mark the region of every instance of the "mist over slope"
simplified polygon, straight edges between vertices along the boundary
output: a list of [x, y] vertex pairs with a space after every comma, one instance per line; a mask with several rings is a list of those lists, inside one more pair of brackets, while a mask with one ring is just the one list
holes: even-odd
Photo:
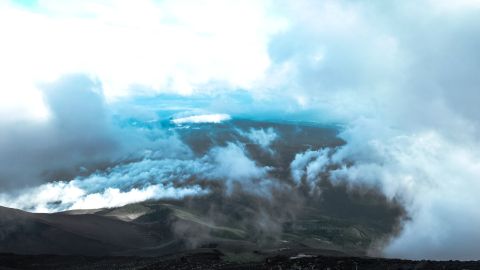
[[[200, 197], [215, 194], [234, 196], [240, 191], [285, 206], [276, 196], [284, 192], [296, 199], [285, 208], [291, 213], [302, 200], [307, 205], [328, 198], [341, 204], [352, 194], [380, 193], [386, 207], [400, 204], [406, 218], [394, 238], [387, 242], [382, 254], [409, 258], [472, 259], [479, 257], [480, 223], [478, 211], [480, 184], [479, 105], [479, 1], [462, 0], [373, 2], [343, 1], [245, 1], [227, 4], [223, 1], [180, 2], [147, 0], [136, 3], [106, 1], [93, 4], [85, 2], [33, 1], [23, 5], [11, 0], [0, 3], [0, 34], [3, 41], [0, 50], [0, 141], [0, 205], [40, 212], [119, 206], [150, 199]], [[305, 137], [293, 132], [300, 121], [335, 127], [329, 137], [310, 131], [305, 124], [300, 127]], [[328, 186], [344, 188], [340, 195], [329, 197]], [[284, 121], [294, 122], [287, 128], [274, 124]], [[240, 119], [253, 120], [247, 126]]]
[[[166, 137], [182, 145], [180, 153], [157, 151], [149, 153], [139, 159], [131, 159], [82, 177], [71, 180], [53, 181], [34, 187], [0, 195], [0, 204], [35, 212], [50, 212], [43, 214], [34, 214], [6, 208], [0, 221], [4, 229], [0, 230], [2, 251], [28, 254], [125, 255], [160, 255], [205, 247], [213, 247], [236, 256], [255, 256], [254, 250], [306, 250], [320, 254], [332, 250], [348, 254], [378, 254], [386, 241], [396, 234], [401, 221], [407, 218], [402, 208], [396, 201], [389, 201], [375, 189], [366, 187], [350, 191], [345, 184], [333, 185], [325, 171], [325, 157], [345, 143], [335, 136], [338, 132], [336, 127], [305, 123], [265, 122], [237, 119], [220, 122], [205, 115], [201, 124], [196, 120], [178, 124], [172, 119], [154, 122], [142, 122], [130, 119], [125, 125], [134, 129], [166, 132]], [[122, 236], [117, 239], [110, 238], [103, 231]], [[58, 241], [57, 237], [70, 240], [66, 242]], [[155, 136], [153, 142], [164, 140]], [[138, 246], [130, 246], [138, 241]], [[28, 243], [29, 248], [22, 248]], [[69, 247], [71, 241], [76, 243]]]

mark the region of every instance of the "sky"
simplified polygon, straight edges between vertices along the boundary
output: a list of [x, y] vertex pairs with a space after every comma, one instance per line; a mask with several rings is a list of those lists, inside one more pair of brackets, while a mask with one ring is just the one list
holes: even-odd
[[[140, 0], [136, 1], [65, 1], [55, 0], [15, 1], [1, 0], [0, 5], [0, 184], [0, 204], [32, 210], [25, 202], [31, 193], [39, 194], [34, 211], [57, 211], [46, 202], [58, 200], [76, 202], [77, 209], [98, 205], [112, 207], [149, 198], [176, 197], [205, 192], [198, 186], [177, 188], [167, 179], [139, 187], [121, 179], [144, 179], [144, 171], [156, 175], [174, 175], [178, 166], [207, 178], [220, 178], [235, 181], [238, 174], [263, 188], [258, 182], [270, 170], [252, 162], [241, 145], [233, 144], [212, 149], [202, 157], [195, 157], [177, 138], [162, 131], [125, 128], [128, 119], [160, 120], [159, 110], [174, 112], [177, 123], [209, 121], [214, 123], [237, 117], [315, 122], [342, 125], [341, 138], [347, 143], [332, 153], [317, 149], [298, 154], [291, 166], [293, 175], [307, 174], [312, 179], [332, 164], [339, 168], [328, 172], [332, 180], [355, 187], [365, 185], [377, 188], [388, 198], [400, 201], [411, 218], [384, 250], [386, 256], [413, 258], [443, 258], [478, 259], [480, 247], [480, 141], [480, 105], [480, 0], [368, 1], [167, 1]], [[245, 135], [266, 149], [277, 136], [273, 130], [249, 130]], [[242, 169], [231, 175], [233, 164], [240, 164]], [[102, 166], [114, 169], [97, 173]], [[166, 171], [151, 170], [159, 166]]]

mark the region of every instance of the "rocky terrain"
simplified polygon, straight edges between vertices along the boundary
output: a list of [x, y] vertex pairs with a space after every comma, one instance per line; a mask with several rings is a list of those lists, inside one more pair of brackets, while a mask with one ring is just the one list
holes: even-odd
[[392, 270], [467, 270], [480, 269], [480, 261], [418, 261], [362, 257], [332, 256], [321, 255], [291, 254], [271, 255], [259, 261], [245, 262], [230, 261], [225, 255], [215, 250], [204, 250], [185, 254], [178, 254], [174, 256], [156, 257], [90, 257], [84, 256], [24, 255], [0, 254], [0, 269], [4, 270], [11, 269], [64, 269], [77, 270], [90, 269], [143, 270], [166, 269], [261, 269], [269, 270], [278, 269], [310, 270], [314, 269], [323, 270], [353, 270], [362, 269], [383, 270], [387, 269]]

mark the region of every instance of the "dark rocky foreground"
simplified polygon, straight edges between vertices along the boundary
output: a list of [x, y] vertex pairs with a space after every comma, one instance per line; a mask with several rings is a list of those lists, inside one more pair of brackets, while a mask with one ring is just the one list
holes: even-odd
[[163, 257], [115, 257], [71, 256], [41, 255], [26, 255], [0, 254], [0, 270], [13, 269], [101, 269], [134, 269], [138, 270], [163, 269], [299, 269], [328, 269], [333, 270], [370, 269], [411, 270], [430, 269], [453, 269], [464, 270], [480, 269], [480, 261], [414, 261], [406, 260], [360, 257], [324, 256], [309, 256], [300, 254], [296, 256], [276, 255], [257, 262], [233, 262], [225, 259], [225, 255], [216, 251], [210, 252], [194, 253]]

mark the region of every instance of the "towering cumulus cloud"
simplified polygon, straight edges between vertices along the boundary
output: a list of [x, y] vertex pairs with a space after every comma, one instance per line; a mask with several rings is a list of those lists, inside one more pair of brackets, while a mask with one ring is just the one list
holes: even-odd
[[[247, 116], [255, 120], [278, 118], [338, 125], [345, 144], [336, 148], [311, 149], [294, 154], [288, 169], [292, 190], [305, 183], [312, 187], [321, 179], [353, 189], [364, 187], [377, 189], [389, 199], [402, 204], [408, 216], [399, 232], [386, 245], [383, 251], [386, 255], [413, 258], [443, 258], [476, 259], [480, 256], [480, 217], [478, 210], [480, 183], [480, 2], [476, 0], [370, 1], [180, 1], [99, 1], [55, 1], [45, 0], [22, 6], [13, 1], [0, 3], [0, 170], [1, 204], [35, 211], [55, 211], [96, 206], [111, 207], [146, 199], [175, 198], [210, 192], [212, 187], [203, 181], [222, 181], [231, 188], [239, 183], [249, 186], [253, 193], [276, 180], [269, 173], [276, 170], [249, 157], [247, 142], [256, 144], [274, 157], [276, 142], [283, 140], [276, 129], [252, 128], [239, 132], [239, 137], [197, 153], [178, 138], [177, 131], [190, 125], [228, 125], [229, 120]], [[179, 96], [167, 107], [156, 98], [168, 94]], [[161, 110], [174, 115], [186, 115], [163, 124]], [[38, 194], [31, 205], [25, 194]]]

